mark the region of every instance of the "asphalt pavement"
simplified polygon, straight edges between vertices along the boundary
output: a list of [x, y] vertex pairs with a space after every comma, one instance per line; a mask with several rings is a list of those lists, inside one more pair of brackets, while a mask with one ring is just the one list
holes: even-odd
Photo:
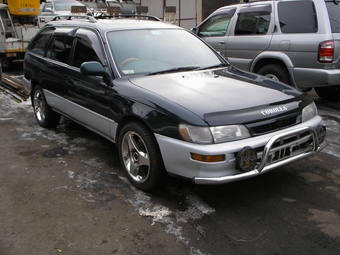
[[236, 254], [340, 254], [340, 183], [339, 110], [340, 103], [325, 102], [310, 92], [327, 127], [327, 146], [321, 153], [255, 178], [220, 186], [200, 186], [184, 180], [172, 179], [166, 188], [149, 193], [141, 192], [130, 185], [120, 167], [116, 150], [110, 142], [64, 118], [56, 129], [43, 129], [36, 124], [30, 102], [17, 103], [0, 93], [0, 144], [1, 148], [0, 183], [0, 255], [29, 254], [197, 254]]

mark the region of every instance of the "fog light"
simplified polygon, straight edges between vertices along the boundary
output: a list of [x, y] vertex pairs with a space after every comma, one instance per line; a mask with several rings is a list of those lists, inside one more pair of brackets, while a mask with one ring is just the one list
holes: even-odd
[[248, 146], [246, 146], [240, 151], [238, 153], [236, 157], [236, 168], [241, 171], [243, 172], [247, 172], [253, 170], [257, 162], [257, 152], [252, 148]]
[[323, 125], [319, 125], [316, 129], [318, 136], [318, 141], [320, 145], [323, 141], [324, 142], [326, 135], [326, 127]]

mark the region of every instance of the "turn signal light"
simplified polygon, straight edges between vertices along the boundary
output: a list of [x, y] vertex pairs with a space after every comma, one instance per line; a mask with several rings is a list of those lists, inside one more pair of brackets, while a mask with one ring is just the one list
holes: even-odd
[[221, 162], [225, 161], [225, 155], [202, 155], [194, 153], [191, 153], [191, 158], [198, 161], [212, 163], [217, 162]]

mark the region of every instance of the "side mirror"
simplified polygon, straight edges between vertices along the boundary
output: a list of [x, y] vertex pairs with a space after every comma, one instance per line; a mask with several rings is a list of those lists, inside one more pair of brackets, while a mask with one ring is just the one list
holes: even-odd
[[197, 34], [197, 30], [198, 32], [197, 27], [195, 27], [190, 29], [192, 33]]
[[98, 76], [109, 77], [109, 75], [105, 70], [101, 63], [100, 63], [96, 61], [92, 61], [88, 62], [85, 62], [81, 64], [80, 68], [80, 72], [85, 75], [94, 76]]

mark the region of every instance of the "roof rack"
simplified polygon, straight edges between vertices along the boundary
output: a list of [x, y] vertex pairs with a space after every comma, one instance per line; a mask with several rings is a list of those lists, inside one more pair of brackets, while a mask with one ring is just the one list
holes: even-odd
[[69, 15], [61, 15], [55, 16], [52, 20], [52, 21], [61, 20], [67, 20], [82, 19], [87, 20], [92, 23], [98, 22], [97, 21], [97, 19], [108, 19], [127, 18], [133, 18], [143, 20], [163, 21], [161, 19], [155, 16], [150, 15], [132, 14], [118, 14], [108, 15], [105, 13], [97, 13], [95, 16], [91, 15], [84, 15], [86, 14], [80, 15], [75, 15], [77, 14]]
[[93, 16], [87, 15], [57, 15], [59, 16], [55, 16], [52, 20], [52, 21], [61, 20], [66, 20], [81, 19], [88, 20], [92, 23], [98, 22], [97, 21]]
[[104, 19], [121, 18], [128, 18], [143, 19], [157, 21], [162, 21], [161, 19], [155, 16], [150, 15], [136, 14], [111, 14], [109, 15], [103, 12], [101, 13], [96, 13], [93, 17], [96, 19]]

